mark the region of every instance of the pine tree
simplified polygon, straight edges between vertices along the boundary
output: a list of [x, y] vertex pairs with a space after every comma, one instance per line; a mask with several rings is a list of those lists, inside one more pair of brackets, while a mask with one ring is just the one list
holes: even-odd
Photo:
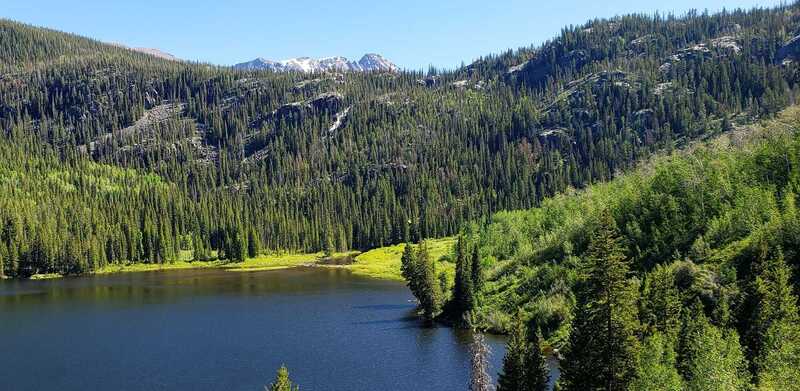
[[681, 326], [681, 314], [682, 302], [677, 288], [672, 270], [668, 266], [658, 265], [647, 275], [642, 289], [641, 306], [642, 310], [641, 318], [645, 326], [659, 333], [664, 337], [672, 340], [671, 344], [674, 345]]
[[547, 391], [550, 376], [548, 367], [541, 349], [541, 333], [538, 328], [529, 337], [527, 353], [525, 359], [525, 391]]
[[471, 269], [471, 263], [467, 256], [467, 246], [463, 235], [460, 235], [456, 243], [455, 250], [456, 255], [455, 276], [453, 292], [453, 297], [457, 311], [460, 313], [468, 312], [472, 309], [474, 300], [472, 274]]
[[6, 277], [5, 266], [6, 259], [8, 258], [7, 250], [4, 243], [0, 243], [0, 279], [2, 279]]
[[40, 232], [36, 232], [33, 242], [31, 244], [26, 257], [28, 259], [26, 263], [36, 272], [44, 271], [45, 272], [52, 270], [52, 266], [50, 263], [50, 257]]
[[416, 250], [409, 244], [406, 245], [401, 259], [401, 273], [412, 293], [419, 302], [425, 319], [432, 320], [439, 310], [441, 306], [441, 293], [440, 289], [441, 281], [435, 270], [435, 263], [431, 260], [428, 252], [426, 243], [422, 242], [417, 246]]
[[60, 258], [61, 258], [63, 264], [60, 268], [64, 274], [78, 275], [87, 271], [88, 267], [85, 257], [81, 253], [77, 243], [70, 241], [65, 242]]
[[248, 230], [247, 247], [247, 256], [250, 258], [254, 258], [258, 256], [260, 249], [260, 244], [257, 235], [253, 229]]
[[330, 225], [328, 225], [329, 230], [328, 228], [325, 232], [324, 256], [326, 258], [332, 257], [336, 250], [334, 244], [333, 237], [333, 233], [331, 232]]
[[441, 295], [438, 288], [435, 266], [434, 261], [430, 259], [426, 243], [422, 242], [418, 247], [416, 257], [417, 261], [419, 284], [419, 291], [420, 293], [419, 300], [423, 310], [424, 317], [431, 321], [438, 312], [440, 308], [440, 299]]
[[800, 327], [797, 323], [783, 322], [778, 322], [770, 326], [764, 338], [764, 349], [762, 355], [757, 361], [760, 368], [758, 375], [758, 390], [775, 391], [781, 390], [794, 391], [800, 390], [799, 378], [800, 380]]
[[420, 294], [420, 286], [419, 282], [420, 278], [419, 273], [420, 273], [417, 258], [417, 253], [411, 244], [407, 243], [404, 247], [403, 253], [401, 257], [401, 273], [413, 295], [419, 300]]
[[235, 244], [236, 248], [234, 260], [238, 262], [244, 262], [246, 258], [247, 254], [247, 248], [248, 244], [247, 241], [247, 237], [243, 230], [240, 227], [237, 231], [235, 238]]
[[684, 318], [684, 326], [681, 333], [682, 345], [679, 365], [678, 366], [685, 381], [683, 390], [690, 391], [707, 391], [711, 390], [728, 391], [739, 391], [746, 390], [749, 385], [746, 364], [736, 332], [732, 330], [722, 330], [710, 323], [700, 304], [696, 303]]
[[503, 366], [502, 371], [498, 377], [498, 391], [526, 391], [526, 363], [525, 361], [529, 354], [529, 345], [527, 333], [527, 327], [522, 319], [520, 313], [516, 317], [506, 344], [506, 353], [503, 359]]
[[639, 326], [637, 316], [635, 288], [627, 278], [629, 269], [614, 221], [608, 212], [604, 212], [600, 218], [599, 225], [592, 237], [584, 260], [585, 276], [578, 294], [579, 303], [563, 371], [564, 384], [568, 390], [602, 389], [608, 391], [625, 390], [633, 377], [639, 346], [636, 336]]
[[475, 245], [472, 250], [471, 265], [471, 280], [473, 293], [473, 297], [472, 301], [475, 302], [478, 296], [483, 288], [483, 271], [479, 251], [479, 246]]
[[5, 265], [6, 275], [13, 277], [20, 277], [19, 270], [19, 257], [16, 243], [12, 243], [8, 249], [8, 256], [7, 261]]
[[668, 391], [682, 391], [682, 380], [676, 368], [676, 357], [675, 350], [670, 338], [666, 338], [659, 332], [657, 331], [644, 339], [636, 368], [636, 375], [629, 388], [629, 391], [649, 391], [653, 390]]
[[438, 291], [441, 295], [441, 301], [446, 301], [445, 292], [448, 292], [448, 280], [447, 273], [444, 271], [440, 271], [437, 276], [439, 285], [438, 287]]
[[192, 256], [193, 260], [198, 261], [207, 261], [210, 257], [204, 241], [199, 237], [201, 236], [197, 235], [192, 239]]
[[299, 391], [299, 386], [293, 385], [289, 377], [288, 369], [283, 365], [277, 370], [276, 380], [267, 387], [265, 387], [265, 391]]
[[243, 234], [241, 229], [237, 225], [228, 229], [227, 235], [225, 255], [229, 262], [243, 262], [247, 253], [247, 243], [246, 238]]
[[46, 253], [40, 234], [37, 232], [32, 243], [30, 245], [27, 252], [21, 258], [19, 263], [18, 274], [23, 277], [29, 277], [33, 275], [47, 270], [45, 263]]
[[800, 389], [800, 385], [797, 381], [800, 377], [800, 316], [798, 312], [797, 299], [793, 292], [790, 281], [791, 273], [781, 254], [776, 258], [767, 260], [760, 275], [756, 277], [756, 285], [758, 300], [755, 319], [751, 327], [751, 332], [756, 338], [754, 361], [757, 383], [760, 389], [769, 390], [781, 390]]

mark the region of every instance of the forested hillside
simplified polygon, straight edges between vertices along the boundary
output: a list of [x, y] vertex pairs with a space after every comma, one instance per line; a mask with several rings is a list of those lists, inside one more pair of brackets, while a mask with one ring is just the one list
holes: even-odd
[[199, 259], [213, 254], [239, 260], [248, 244], [269, 249], [302, 250], [366, 248], [452, 234], [464, 223], [500, 210], [533, 208], [546, 196], [611, 178], [656, 151], [675, 148], [772, 114], [794, 101], [797, 94], [800, 20], [796, 5], [777, 8], [675, 17], [632, 15], [563, 29], [560, 35], [543, 45], [486, 58], [452, 71], [300, 74], [246, 71], [166, 60], [84, 38], [0, 20], [0, 108], [5, 196], [0, 201], [0, 254], [8, 276], [91, 270], [109, 263], [170, 261], [180, 249], [192, 250]]
[[[797, 308], [800, 256], [800, 109], [795, 106], [762, 126], [744, 127], [708, 142], [696, 142], [687, 150], [655, 158], [642, 167], [606, 183], [556, 196], [529, 210], [497, 213], [485, 224], [471, 224], [461, 237], [456, 259], [456, 281], [450, 292], [438, 290], [439, 302], [446, 302], [440, 317], [462, 319], [480, 328], [511, 333], [508, 352], [526, 351], [525, 332], [544, 337], [545, 345], [562, 358], [562, 387], [569, 390], [750, 390], [796, 390], [800, 364], [800, 313]], [[508, 355], [500, 389], [516, 390], [524, 358]], [[503, 380], [515, 386], [502, 388]]]

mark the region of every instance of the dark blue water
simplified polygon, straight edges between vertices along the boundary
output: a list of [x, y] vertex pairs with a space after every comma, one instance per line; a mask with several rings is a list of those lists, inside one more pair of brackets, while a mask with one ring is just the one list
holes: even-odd
[[[42, 281], [0, 281], [0, 377], [3, 390], [243, 390], [258, 391], [273, 380], [276, 369], [283, 363], [290, 369], [290, 377], [305, 390], [466, 390], [469, 369], [468, 334], [443, 327], [426, 328], [416, 319], [410, 294], [403, 284], [355, 277], [345, 270], [309, 268], [275, 271], [243, 273], [214, 270], [195, 270], [123, 274]], [[501, 339], [490, 337], [492, 374], [499, 369], [504, 351]]]

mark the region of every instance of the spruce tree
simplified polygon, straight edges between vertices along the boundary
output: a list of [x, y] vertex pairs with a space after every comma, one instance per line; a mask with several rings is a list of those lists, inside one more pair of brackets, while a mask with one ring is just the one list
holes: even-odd
[[24, 278], [28, 278], [39, 272], [38, 271], [37, 260], [36, 254], [39, 252], [34, 250], [35, 251], [29, 251], [23, 254], [20, 258], [18, 265], [17, 272], [17, 276]]
[[195, 235], [192, 241], [192, 259], [195, 261], [207, 261], [209, 257], [206, 249], [204, 241], [201, 239], [199, 235]]
[[584, 275], [578, 295], [578, 307], [563, 368], [563, 379], [566, 390], [600, 389], [609, 391], [626, 390], [633, 377], [639, 345], [636, 335], [639, 328], [637, 313], [635, 286], [627, 279], [629, 268], [614, 221], [608, 211], [601, 214], [597, 229], [593, 233], [584, 261]]
[[772, 324], [764, 337], [764, 343], [762, 355], [757, 360], [760, 370], [758, 374], [758, 389], [766, 391], [788, 390], [795, 391], [800, 390], [800, 353], [800, 326], [796, 323], [783, 321]]
[[669, 266], [658, 265], [646, 275], [641, 297], [641, 319], [646, 327], [658, 333], [663, 337], [671, 339], [671, 343], [674, 347], [681, 325], [681, 310], [683, 305], [675, 281], [674, 274]]
[[704, 313], [701, 306], [698, 302], [692, 307], [692, 311], [684, 317], [684, 326], [681, 333], [682, 345], [680, 357], [679, 368], [685, 381], [683, 390], [690, 391], [707, 391], [711, 390], [728, 391], [743, 391], [749, 387], [748, 373], [738, 336], [734, 330], [724, 330], [712, 325]]
[[676, 355], [674, 346], [672, 343], [672, 338], [665, 337], [657, 331], [643, 340], [641, 352], [638, 358], [635, 377], [630, 386], [628, 391], [649, 391], [653, 390], [666, 391], [682, 391], [682, 380], [676, 368]]
[[289, 377], [288, 369], [283, 365], [277, 370], [276, 380], [267, 387], [265, 387], [265, 391], [299, 391], [299, 386], [293, 385]]
[[439, 310], [441, 305], [440, 301], [441, 295], [438, 288], [435, 266], [435, 262], [431, 259], [425, 241], [418, 246], [416, 257], [418, 270], [419, 299], [424, 315], [427, 320], [432, 320]]
[[471, 266], [472, 266], [467, 254], [467, 245], [463, 236], [464, 235], [460, 235], [456, 243], [455, 250], [456, 255], [455, 276], [453, 292], [453, 296], [456, 306], [456, 310], [460, 313], [468, 312], [472, 309], [474, 299]]
[[7, 257], [8, 257], [6, 247], [5, 249], [5, 244], [1, 243], [0, 244], [0, 279], [2, 279], [6, 277], [5, 270], [5, 264]]
[[330, 228], [330, 224], [325, 232], [325, 241], [323, 251], [325, 259], [332, 257], [336, 250], [334, 245], [333, 234]]
[[478, 245], [475, 245], [472, 250], [471, 259], [471, 276], [473, 303], [476, 301], [478, 296], [483, 288], [483, 272], [480, 258], [479, 247]]
[[7, 261], [5, 265], [6, 275], [13, 277], [19, 277], [19, 255], [16, 243], [12, 243], [8, 249], [8, 255]]
[[784, 261], [782, 254], [766, 261], [762, 272], [756, 279], [758, 300], [755, 318], [751, 327], [751, 333], [755, 335], [756, 345], [754, 360], [757, 383], [760, 389], [771, 390], [780, 390], [800, 389], [800, 385], [797, 381], [800, 377], [800, 315], [798, 311], [797, 300], [790, 283], [791, 271]]
[[227, 246], [225, 254], [229, 262], [244, 262], [247, 252], [247, 241], [241, 230], [237, 225], [229, 229], [227, 235]]
[[506, 353], [503, 359], [503, 364], [502, 371], [498, 377], [498, 384], [497, 391], [525, 391], [526, 371], [526, 358], [528, 357], [529, 345], [527, 333], [527, 326], [519, 313], [515, 318], [515, 322], [510, 332], [506, 346]]
[[525, 391], [546, 391], [548, 386], [550, 376], [549, 373], [549, 368], [545, 360], [541, 347], [541, 332], [537, 327], [533, 333], [529, 333], [530, 337], [528, 341], [528, 347], [525, 359]]
[[250, 258], [254, 258], [258, 256], [260, 249], [260, 244], [257, 235], [253, 229], [248, 230], [247, 247], [247, 256]]
[[455, 252], [455, 271], [453, 291], [453, 299], [456, 304], [457, 309], [461, 311], [463, 306], [464, 288], [464, 253], [463, 235], [459, 235], [454, 248]]
[[437, 276], [439, 285], [438, 288], [438, 292], [439, 292], [441, 296], [440, 298], [442, 302], [446, 301], [447, 299], [445, 296], [446, 292], [448, 292], [448, 280], [447, 273], [444, 271], [440, 271]]
[[417, 246], [416, 250], [409, 244], [406, 245], [401, 259], [401, 273], [412, 293], [419, 302], [425, 319], [432, 320], [439, 310], [441, 306], [441, 280], [435, 269], [435, 262], [431, 260], [428, 252], [426, 243], [422, 242]]
[[420, 294], [420, 272], [417, 260], [417, 253], [411, 244], [407, 243], [404, 247], [403, 253], [401, 257], [401, 273], [413, 295], [419, 300]]

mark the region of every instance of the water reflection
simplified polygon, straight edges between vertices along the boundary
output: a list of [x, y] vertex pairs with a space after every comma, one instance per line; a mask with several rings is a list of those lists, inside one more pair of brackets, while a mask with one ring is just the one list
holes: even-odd
[[[260, 390], [273, 377], [275, 368], [284, 363], [290, 368], [293, 378], [307, 390], [352, 390], [465, 389], [469, 365], [469, 332], [440, 327], [425, 327], [415, 316], [410, 294], [402, 284], [358, 278], [341, 269], [302, 268], [289, 270], [245, 273], [216, 270], [194, 270], [134, 273], [43, 281], [0, 281], [0, 378], [13, 380], [13, 390], [57, 389], [62, 390], [107, 389], [144, 390], [188, 389], [199, 390]], [[498, 372], [504, 351], [501, 338], [487, 338], [493, 351], [492, 373]]]

